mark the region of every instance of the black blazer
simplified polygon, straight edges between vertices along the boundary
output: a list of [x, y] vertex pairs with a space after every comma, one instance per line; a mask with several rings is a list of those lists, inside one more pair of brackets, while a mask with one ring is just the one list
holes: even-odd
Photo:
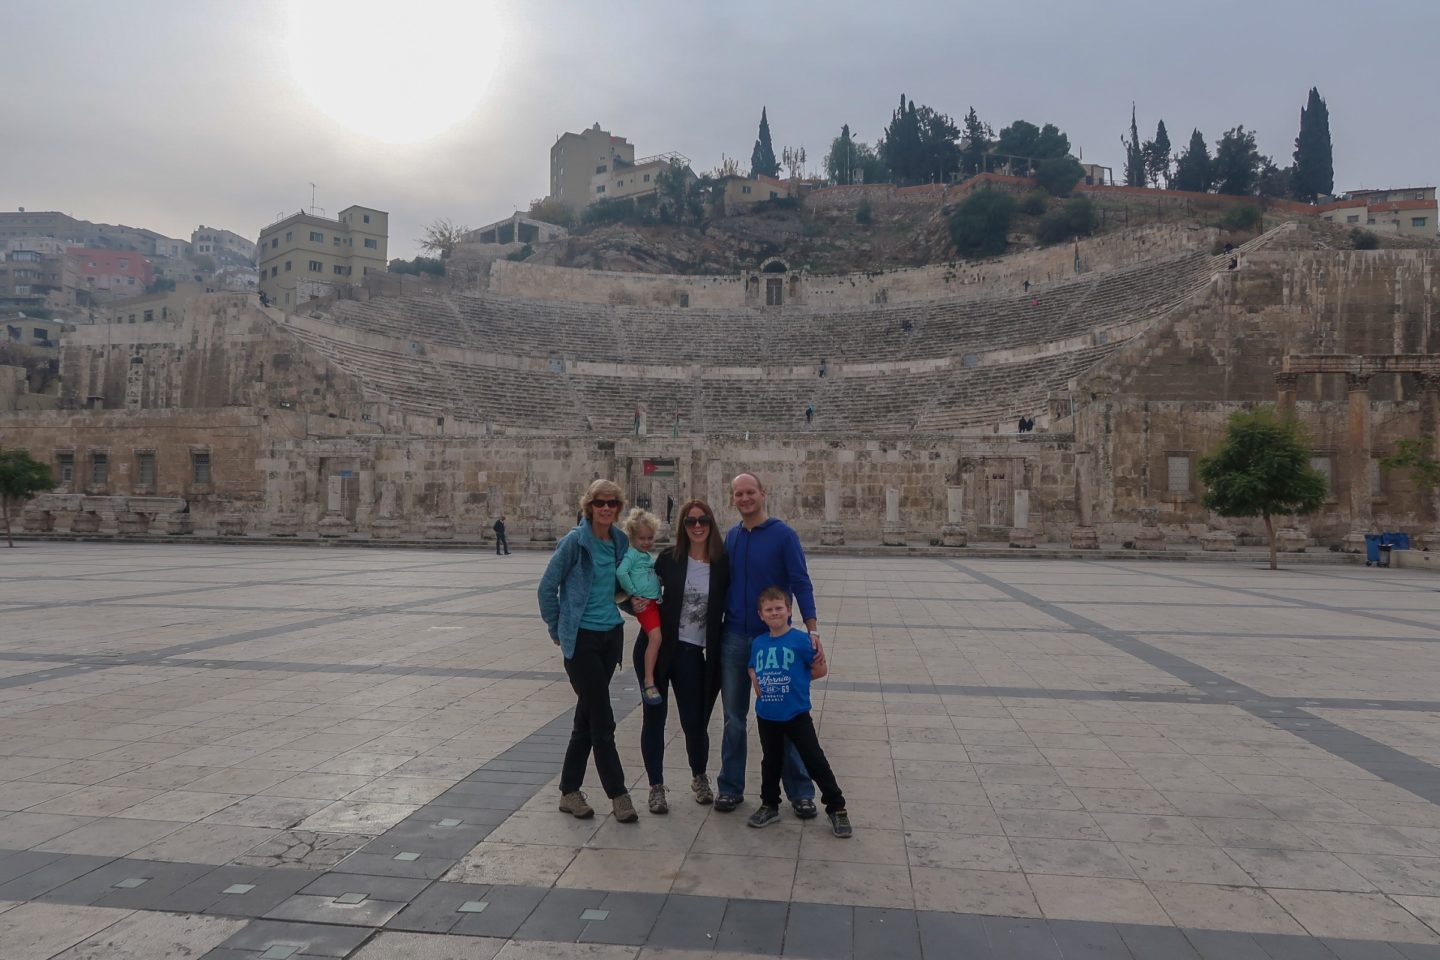
[[[688, 556], [676, 562], [670, 549], [656, 558], [655, 571], [662, 587], [661, 608], [661, 646], [657, 661], [657, 675], [668, 676], [670, 663], [678, 640], [678, 630], [688, 564]], [[707, 608], [705, 696], [707, 722], [720, 688], [721, 664], [722, 620], [730, 579], [730, 565], [727, 558], [711, 563], [709, 597]], [[643, 645], [643, 631], [638, 642]]]

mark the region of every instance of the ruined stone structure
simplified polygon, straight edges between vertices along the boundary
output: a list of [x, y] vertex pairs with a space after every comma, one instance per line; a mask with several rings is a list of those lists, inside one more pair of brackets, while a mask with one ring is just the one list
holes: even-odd
[[[746, 468], [766, 480], [773, 510], [815, 542], [1060, 544], [1084, 549], [1125, 540], [1149, 550], [1184, 540], [1220, 547], [1260, 535], [1259, 524], [1216, 519], [1201, 508], [1196, 462], [1218, 442], [1231, 411], [1278, 397], [1308, 424], [1334, 493], [1322, 514], [1303, 520], [1290, 545], [1329, 544], [1377, 527], [1422, 531], [1436, 523], [1436, 503], [1371, 464], [1399, 439], [1435, 433], [1434, 251], [1316, 251], [1303, 232], [1284, 227], [1247, 245], [1238, 271], [1210, 252], [1213, 233], [1169, 227], [1141, 236], [1117, 235], [1002, 261], [853, 277], [812, 278], [783, 264], [754, 266], [761, 294], [746, 292], [752, 270], [724, 278], [609, 275], [507, 264], [463, 290], [313, 301], [298, 315], [259, 307], [254, 297], [224, 293], [195, 299], [177, 321], [75, 330], [63, 342], [61, 410], [0, 413], [0, 442], [69, 468], [69, 483], [29, 512], [30, 529], [295, 534], [417, 539], [483, 535], [503, 511], [517, 540], [549, 540], [573, 524], [578, 494], [593, 477], [612, 477], [658, 512], [693, 495], [724, 505], [730, 476]], [[782, 282], [782, 302], [767, 305], [764, 280]], [[1016, 433], [1020, 417], [1036, 420], [1034, 432]]]

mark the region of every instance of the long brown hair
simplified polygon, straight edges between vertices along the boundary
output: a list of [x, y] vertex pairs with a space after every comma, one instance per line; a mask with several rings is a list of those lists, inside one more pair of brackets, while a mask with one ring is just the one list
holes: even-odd
[[688, 556], [690, 542], [688, 536], [683, 530], [683, 523], [690, 510], [700, 508], [710, 520], [709, 532], [706, 543], [708, 562], [714, 564], [724, 561], [725, 555], [724, 541], [718, 529], [718, 521], [713, 511], [706, 501], [699, 499], [691, 499], [684, 503], [676, 516], [681, 530], [676, 540], [672, 555], [676, 562], [684, 562]]

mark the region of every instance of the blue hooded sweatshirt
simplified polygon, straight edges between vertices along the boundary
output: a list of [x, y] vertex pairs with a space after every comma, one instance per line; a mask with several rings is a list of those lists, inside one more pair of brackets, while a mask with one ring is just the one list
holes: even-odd
[[802, 621], [816, 617], [813, 589], [798, 535], [785, 523], [775, 518], [769, 519], [748, 531], [738, 523], [727, 532], [725, 543], [731, 570], [731, 580], [726, 600], [724, 630], [729, 632], [742, 634], [748, 639], [768, 630], [758, 615], [758, 595], [767, 587], [778, 586], [794, 596]]

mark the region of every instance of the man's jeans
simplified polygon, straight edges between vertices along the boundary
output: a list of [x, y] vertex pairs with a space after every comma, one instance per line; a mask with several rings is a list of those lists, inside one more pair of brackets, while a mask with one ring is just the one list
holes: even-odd
[[[752, 638], [727, 631], [723, 634], [721, 654], [721, 696], [724, 715], [724, 725], [721, 749], [721, 765], [716, 784], [716, 793], [720, 795], [743, 797], [747, 748], [746, 724], [750, 706], [751, 684], [748, 672], [748, 664]], [[781, 779], [785, 794], [791, 801], [814, 800], [815, 787], [793, 743], [787, 743], [784, 766]]]

